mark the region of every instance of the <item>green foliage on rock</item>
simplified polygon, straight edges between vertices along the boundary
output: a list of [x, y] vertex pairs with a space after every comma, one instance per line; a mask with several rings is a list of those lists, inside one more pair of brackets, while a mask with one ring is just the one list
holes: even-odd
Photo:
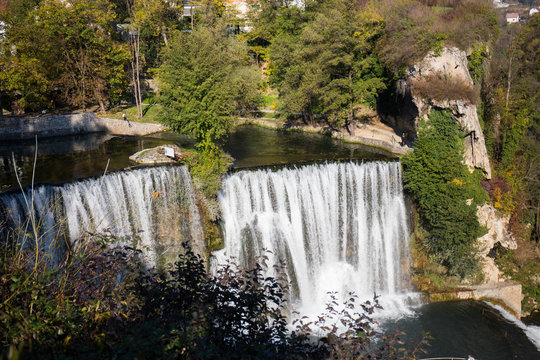
[[467, 57], [468, 61], [469, 68], [469, 72], [472, 78], [475, 83], [479, 83], [484, 78], [485, 68], [486, 61], [488, 57], [488, 53], [486, 44], [475, 44], [471, 49], [471, 54]]
[[529, 314], [534, 311], [538, 311], [538, 306], [540, 303], [540, 288], [538, 285], [537, 278], [540, 271], [540, 264], [536, 260], [531, 258], [524, 260], [515, 256], [515, 250], [504, 250], [498, 252], [495, 260], [498, 267], [505, 275], [519, 282], [522, 286], [522, 291], [524, 296], [522, 300], [522, 313], [528, 313]]
[[[419, 208], [420, 224], [428, 233], [424, 240], [424, 245], [429, 253], [436, 256], [446, 267], [450, 275], [458, 275], [463, 278], [474, 274], [478, 267], [474, 245], [476, 240], [484, 231], [478, 222], [476, 215], [476, 204], [484, 202], [487, 196], [480, 185], [477, 175], [471, 174], [463, 163], [463, 133], [449, 112], [440, 110], [433, 110], [429, 116], [429, 121], [421, 122], [414, 152], [402, 158], [405, 189], [412, 193]], [[467, 204], [467, 199], [472, 199], [471, 205]]]

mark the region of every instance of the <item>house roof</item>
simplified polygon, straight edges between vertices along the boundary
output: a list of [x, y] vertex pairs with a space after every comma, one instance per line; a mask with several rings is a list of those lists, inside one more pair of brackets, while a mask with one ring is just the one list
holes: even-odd
[[6, 8], [9, 1], [10, 0], [0, 0], [0, 11], [5, 9]]
[[506, 16], [507, 20], [509, 18], [518, 18], [519, 16], [519, 14], [517, 13], [507, 13]]

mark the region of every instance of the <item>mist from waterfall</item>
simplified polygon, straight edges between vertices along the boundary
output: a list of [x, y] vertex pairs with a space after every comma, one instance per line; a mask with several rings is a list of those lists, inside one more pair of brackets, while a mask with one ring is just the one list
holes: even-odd
[[[195, 248], [199, 244], [204, 244], [202, 227], [190, 175], [187, 169], [183, 167], [159, 167], [117, 172], [97, 178], [78, 181], [60, 186], [39, 186], [35, 188], [33, 206], [35, 216], [39, 223], [39, 230], [42, 246], [50, 253], [52, 259], [60, 259], [66, 244], [71, 247], [77, 247], [80, 241], [89, 233], [109, 233], [119, 237], [136, 236], [140, 238], [138, 246], [142, 249], [146, 259], [151, 265], [155, 265], [157, 260], [166, 258], [175, 259], [182, 241], [190, 241]], [[24, 229], [32, 206], [30, 189], [25, 190], [26, 200], [21, 192], [0, 195], [0, 212], [7, 221], [1, 230], [6, 237], [8, 232], [16, 232], [18, 241], [33, 244], [34, 240], [20, 231]]]
[[363, 300], [372, 299], [374, 294], [380, 295], [385, 315], [398, 316], [409, 311], [408, 301], [416, 298], [409, 285], [409, 232], [406, 207], [402, 190], [401, 165], [397, 162], [371, 162], [362, 164], [344, 163], [313, 165], [275, 171], [268, 170], [242, 171], [231, 174], [223, 182], [219, 197], [222, 212], [225, 249], [214, 253], [213, 267], [223, 264], [230, 258], [242, 267], [252, 267], [260, 256], [269, 250], [267, 276], [277, 276], [275, 265], [282, 266], [290, 285], [294, 306], [301, 314], [314, 315], [321, 313], [329, 299], [329, 292], [337, 292], [337, 296], [344, 300], [352, 291]]

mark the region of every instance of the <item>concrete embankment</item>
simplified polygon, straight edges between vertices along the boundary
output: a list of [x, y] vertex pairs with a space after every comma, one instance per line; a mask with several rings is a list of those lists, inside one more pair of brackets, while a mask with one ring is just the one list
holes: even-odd
[[160, 124], [155, 124], [131, 122], [113, 119], [97, 117], [94, 113], [83, 113], [79, 114], [72, 114], [54, 115], [34, 117], [12, 118], [3, 118], [0, 122], [0, 139], [5, 140], [14, 140], [31, 139], [36, 136], [41, 137], [47, 137], [102, 132], [120, 135], [136, 135], [140, 136], [166, 130], [164, 126]]
[[403, 155], [412, 150], [410, 147], [401, 145], [401, 137], [394, 133], [391, 128], [382, 124], [373, 125], [365, 124], [351, 126], [350, 133], [345, 130], [333, 131], [323, 126], [302, 125], [284, 126], [282, 122], [266, 118], [248, 118], [237, 118], [237, 125], [246, 124], [252, 124], [264, 127], [282, 130], [310, 132], [313, 133], [330, 134], [334, 138], [343, 140], [349, 142], [358, 143], [382, 149], [390, 153], [395, 156]]
[[440, 301], [459, 300], [464, 300], [468, 299], [477, 300], [487, 300], [501, 305], [518, 318], [521, 318], [521, 309], [522, 291], [521, 284], [513, 281], [504, 281], [506, 282], [491, 283], [435, 293], [429, 294], [430, 301], [436, 302]]

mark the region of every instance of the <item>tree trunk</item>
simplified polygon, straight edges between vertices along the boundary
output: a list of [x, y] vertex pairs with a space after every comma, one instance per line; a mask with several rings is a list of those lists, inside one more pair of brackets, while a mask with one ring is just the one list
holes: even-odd
[[312, 106], [312, 102], [311, 97], [308, 104], [308, 111], [309, 119], [311, 126], [314, 126], [314, 118]]
[[142, 117], [142, 98], [140, 88], [140, 82], [139, 59], [139, 52], [140, 46], [138, 28], [135, 35], [131, 31], [129, 35], [132, 57], [132, 75], [134, 94], [135, 101], [137, 109], [137, 116], [140, 120]]
[[142, 97], [140, 85], [140, 67], [139, 63], [140, 45], [140, 30], [141, 29], [137, 28], [136, 43], [136, 69], [137, 85], [138, 107], [138, 119], [142, 119], [143, 115], [142, 104]]
[[194, 29], [194, 19], [193, 15], [194, 17], [193, 10], [193, 3], [191, 3], [190, 6], [190, 12], [191, 28], [192, 32]]
[[105, 112], [106, 110], [104, 103], [101, 97], [98, 99], [100, 110], [101, 112]]
[[168, 47], [168, 41], [165, 29], [163, 27], [161, 31], [162, 32], [162, 36], [164, 41], [165, 47]]
[[512, 68], [513, 54], [510, 58], [508, 74], [507, 78], [508, 78], [507, 84], [506, 103], [505, 108], [508, 109], [508, 105], [510, 93], [511, 83], [511, 74]]

